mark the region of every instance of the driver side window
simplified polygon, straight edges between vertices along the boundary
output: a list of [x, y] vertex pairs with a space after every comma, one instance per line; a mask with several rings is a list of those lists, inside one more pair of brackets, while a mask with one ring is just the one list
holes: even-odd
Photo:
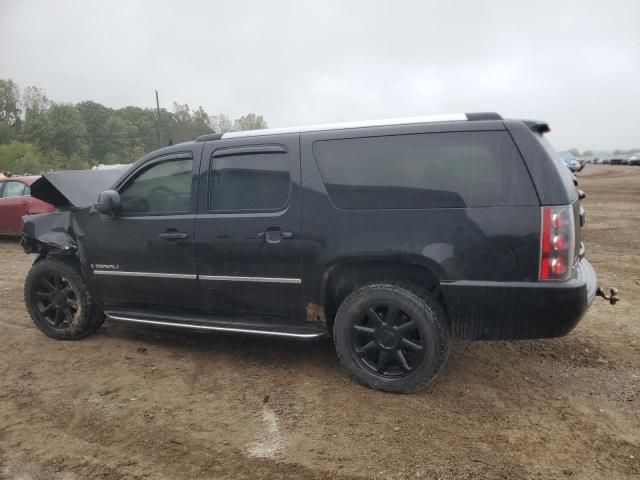
[[126, 184], [120, 192], [122, 214], [149, 214], [154, 215], [187, 213], [191, 210], [192, 159], [169, 160], [151, 165], [149, 168], [145, 169]]

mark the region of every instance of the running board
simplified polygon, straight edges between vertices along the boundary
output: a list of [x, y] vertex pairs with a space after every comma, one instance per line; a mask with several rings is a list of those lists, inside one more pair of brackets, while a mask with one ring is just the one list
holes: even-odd
[[327, 330], [321, 326], [286, 325], [278, 324], [269, 325], [268, 323], [259, 324], [253, 323], [231, 322], [227, 319], [223, 320], [213, 320], [208, 316], [205, 322], [195, 317], [187, 319], [183, 317], [173, 318], [164, 315], [160, 318], [143, 318], [138, 315], [127, 312], [118, 312], [108, 311], [104, 313], [108, 319], [113, 321], [163, 327], [193, 330], [203, 332], [218, 332], [257, 335], [291, 338], [306, 340], [320, 339], [328, 335]]

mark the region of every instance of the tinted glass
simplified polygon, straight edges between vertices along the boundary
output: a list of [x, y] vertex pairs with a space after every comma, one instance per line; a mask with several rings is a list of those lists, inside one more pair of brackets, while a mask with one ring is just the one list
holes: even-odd
[[430, 208], [517, 205], [537, 205], [537, 198], [522, 159], [508, 133], [489, 131], [404, 135], [332, 140], [314, 142], [313, 149], [320, 172], [332, 201], [338, 208], [351, 209]]
[[5, 183], [5, 187], [2, 193], [2, 197], [4, 198], [20, 196], [24, 195], [25, 185], [20, 182], [10, 181]]
[[557, 169], [564, 186], [572, 199], [577, 199], [577, 191], [576, 186], [573, 181], [574, 175], [563, 163], [563, 161], [560, 156], [547, 139], [541, 134], [536, 134], [536, 136], [547, 153], [560, 167]]
[[145, 170], [140, 174], [120, 192], [122, 204], [122, 213], [143, 213], [155, 214], [184, 213], [190, 211], [191, 199], [192, 171], [192, 159], [168, 161], [156, 164]]
[[257, 154], [237, 155], [214, 158], [212, 164], [212, 173], [210, 177], [210, 186], [209, 209], [216, 211], [272, 211], [279, 210], [285, 207], [288, 201], [290, 184], [289, 165], [289, 158], [287, 153], [270, 153], [266, 154]]

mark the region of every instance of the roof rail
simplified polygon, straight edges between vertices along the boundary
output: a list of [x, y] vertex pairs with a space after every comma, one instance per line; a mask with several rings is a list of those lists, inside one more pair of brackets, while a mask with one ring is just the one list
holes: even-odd
[[263, 136], [278, 134], [301, 133], [308, 132], [385, 126], [409, 125], [413, 124], [447, 122], [462, 121], [502, 120], [502, 116], [496, 113], [486, 112], [481, 113], [452, 114], [410, 117], [336, 123], [306, 126], [290, 127], [256, 130], [229, 132], [222, 134], [211, 134], [198, 137], [195, 141], [200, 142], [229, 138]]
[[503, 118], [500, 114], [493, 112], [478, 112], [474, 113], [467, 113], [465, 114], [468, 120], [471, 121], [496, 120], [503, 120]]
[[207, 134], [199, 136], [193, 141], [197, 142], [203, 142], [217, 140], [221, 139], [223, 137], [223, 133], [215, 133], [211, 134]]

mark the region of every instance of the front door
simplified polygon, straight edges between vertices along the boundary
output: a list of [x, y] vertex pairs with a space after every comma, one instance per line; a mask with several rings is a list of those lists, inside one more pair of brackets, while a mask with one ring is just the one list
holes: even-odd
[[144, 313], [185, 312], [197, 310], [197, 285], [194, 258], [194, 235], [196, 198], [194, 179], [199, 167], [200, 144], [189, 150], [154, 158], [142, 165], [117, 187], [123, 204], [120, 211], [113, 219], [92, 211], [78, 216], [81, 253], [89, 267], [90, 289], [107, 311], [122, 310]]
[[300, 227], [301, 222], [299, 140], [297, 135], [283, 135], [266, 141], [255, 138], [208, 141], [204, 149], [200, 173], [198, 211], [195, 228], [197, 266], [202, 303], [209, 313], [228, 315], [271, 317], [301, 319], [302, 283], [301, 278]]

